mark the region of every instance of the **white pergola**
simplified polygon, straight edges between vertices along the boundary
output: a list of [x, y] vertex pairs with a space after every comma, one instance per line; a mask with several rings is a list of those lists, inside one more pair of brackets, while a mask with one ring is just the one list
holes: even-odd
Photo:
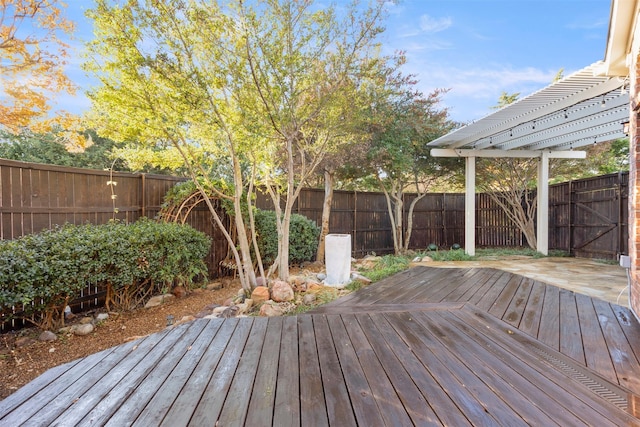
[[549, 158], [585, 158], [586, 153], [575, 149], [596, 143], [609, 141], [625, 137], [623, 122], [629, 121], [629, 107], [628, 80], [617, 77], [607, 77], [600, 75], [604, 63], [598, 62], [564, 78], [481, 119], [449, 133], [427, 144], [433, 148], [430, 155], [438, 157], [464, 157], [466, 162], [465, 177], [465, 251], [471, 255], [475, 255], [475, 158], [480, 157], [503, 157], [538, 158], [537, 239], [537, 251], [548, 255], [548, 200]]

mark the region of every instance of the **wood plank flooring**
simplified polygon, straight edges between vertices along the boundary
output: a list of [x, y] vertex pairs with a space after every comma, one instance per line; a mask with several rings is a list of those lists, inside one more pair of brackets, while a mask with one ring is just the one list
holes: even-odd
[[83, 425], [142, 426], [159, 425], [276, 426], [549, 425], [640, 426], [640, 420], [628, 413], [638, 400], [639, 383], [640, 325], [627, 309], [508, 273], [487, 269], [436, 269], [416, 267], [303, 315], [293, 317], [196, 320], [50, 370], [0, 403], [0, 426]]
[[348, 307], [375, 311], [378, 304], [470, 303], [530, 335], [541, 342], [640, 395], [640, 326], [629, 309], [507, 272], [493, 269], [456, 269], [417, 267], [379, 282], [372, 286], [316, 309], [314, 313], [335, 313], [344, 310], [349, 311]]

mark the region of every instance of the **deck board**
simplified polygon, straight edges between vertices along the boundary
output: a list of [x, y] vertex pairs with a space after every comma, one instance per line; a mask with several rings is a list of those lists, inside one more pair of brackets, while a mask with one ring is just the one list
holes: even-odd
[[559, 322], [560, 324], [560, 351], [565, 354], [568, 355], [578, 362], [585, 363], [585, 358], [582, 337], [581, 326], [579, 322], [575, 296], [574, 292], [562, 289], [560, 291], [560, 306], [561, 306]]
[[628, 413], [640, 399], [640, 325], [627, 309], [503, 271], [487, 269], [443, 269], [418, 267], [358, 291], [346, 298], [295, 317], [196, 320], [49, 371], [0, 403], [0, 425], [217, 425], [288, 426], [313, 425], [349, 426], [354, 425], [639, 425], [640, 420]]
[[576, 294], [576, 300], [581, 328], [583, 344], [589, 351], [585, 351], [585, 359], [586, 365], [612, 381], [617, 382], [616, 372], [612, 362], [600, 323], [591, 298], [584, 295]]
[[270, 426], [272, 422], [276, 386], [282, 334], [283, 318], [268, 318], [269, 327], [266, 332], [262, 349], [261, 348], [259, 364], [255, 376], [255, 382], [249, 403], [247, 417], [245, 421], [245, 425], [258, 426]]
[[542, 307], [544, 300], [544, 296], [546, 291], [547, 285], [536, 281], [532, 282], [532, 288], [521, 318], [520, 323], [517, 327], [524, 332], [534, 337], [538, 336], [542, 314]]

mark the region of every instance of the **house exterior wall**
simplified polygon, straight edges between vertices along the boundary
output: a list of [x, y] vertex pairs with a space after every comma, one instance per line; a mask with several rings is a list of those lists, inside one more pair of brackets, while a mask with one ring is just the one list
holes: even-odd
[[640, 135], [638, 131], [640, 127], [640, 120], [637, 113], [633, 109], [640, 108], [640, 57], [638, 48], [639, 38], [634, 37], [630, 68], [630, 87], [631, 107], [629, 129], [630, 153], [630, 169], [629, 186], [630, 190], [629, 207], [629, 251], [631, 259], [631, 265], [630, 304], [633, 311], [640, 317]]

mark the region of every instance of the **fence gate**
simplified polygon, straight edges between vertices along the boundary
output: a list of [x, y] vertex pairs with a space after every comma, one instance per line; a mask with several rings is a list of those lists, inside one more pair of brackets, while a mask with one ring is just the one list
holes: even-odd
[[627, 189], [628, 175], [619, 174], [603, 176], [585, 180], [571, 182], [571, 219], [572, 227], [570, 248], [573, 255], [580, 257], [611, 259], [615, 259], [621, 254], [627, 253], [627, 207], [628, 193]]

